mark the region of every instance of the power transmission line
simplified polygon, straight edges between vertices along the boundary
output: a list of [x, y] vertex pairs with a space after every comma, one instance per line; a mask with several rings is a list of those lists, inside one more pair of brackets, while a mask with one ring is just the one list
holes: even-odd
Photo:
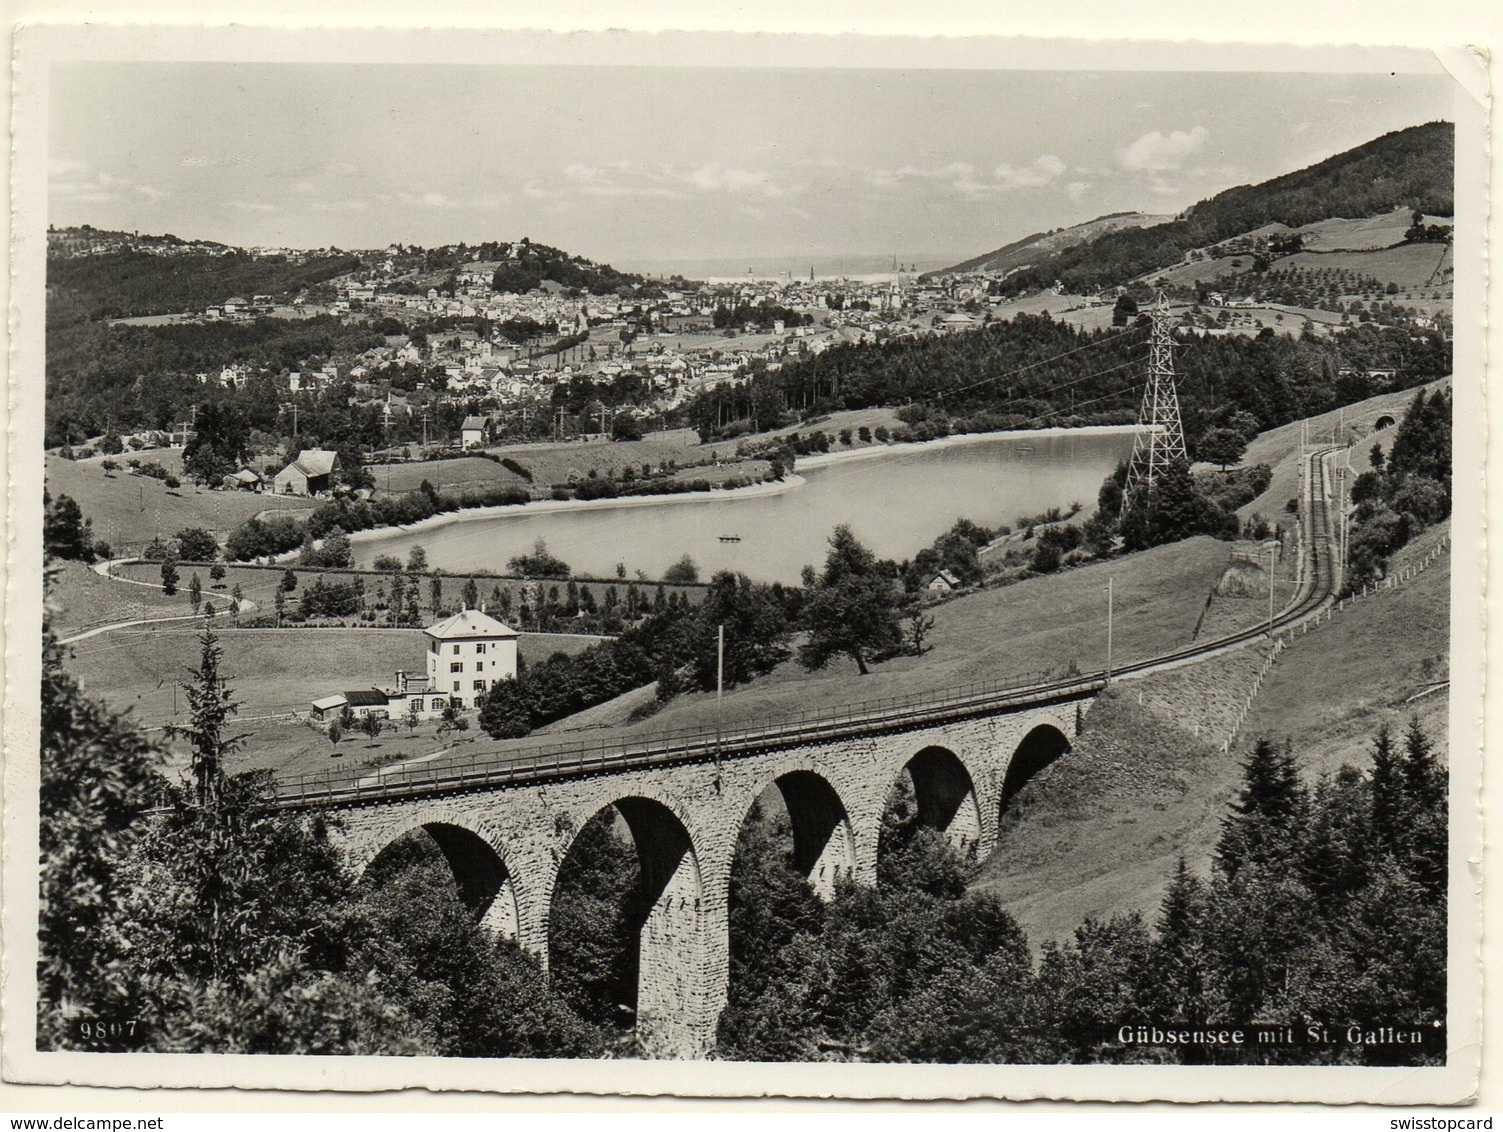
[[[1139, 327], [1135, 326], [1127, 329], [1121, 334], [1101, 338], [1063, 352], [1028, 364], [1019, 368], [963, 385], [945, 388], [942, 392], [947, 395], [951, 395], [1015, 377], [1029, 371], [1052, 363], [1096, 347], [1110, 343], [1119, 343], [1125, 335], [1136, 331]], [[1039, 392], [1051, 391], [1046, 389]]]
[[1168, 304], [1161, 291], [1151, 317], [1152, 333], [1150, 344], [1149, 373], [1139, 417], [1144, 430], [1138, 433], [1131, 458], [1122, 501], [1122, 514], [1126, 514], [1133, 496], [1140, 492], [1150, 499], [1157, 474], [1174, 464], [1189, 465], [1179, 408], [1173, 362], [1173, 343], [1168, 323]]

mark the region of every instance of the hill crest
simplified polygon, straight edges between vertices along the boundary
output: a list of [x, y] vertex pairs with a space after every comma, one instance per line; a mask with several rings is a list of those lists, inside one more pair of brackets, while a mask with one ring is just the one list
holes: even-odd
[[1033, 233], [991, 251], [927, 275], [934, 276], [975, 272], [999, 272], [1005, 274], [1027, 266], [1046, 256], [1120, 228], [1154, 225], [1170, 220], [1171, 216], [1128, 211], [1108, 214], [1082, 223], [1048, 231]]
[[1054, 252], [1038, 262], [1014, 270], [1000, 285], [1003, 295], [1045, 290], [1058, 284], [1069, 293], [1092, 293], [1177, 264], [1190, 252], [1275, 224], [1298, 228], [1334, 218], [1357, 219], [1374, 217], [1400, 208], [1446, 218], [1454, 212], [1454, 124], [1441, 120], [1392, 132], [1305, 168], [1253, 185], [1236, 186], [1197, 203], [1176, 219], [1146, 227], [1121, 226]]

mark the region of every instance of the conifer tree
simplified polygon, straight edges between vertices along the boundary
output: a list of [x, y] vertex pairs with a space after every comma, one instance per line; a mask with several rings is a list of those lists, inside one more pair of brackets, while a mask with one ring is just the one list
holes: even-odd
[[168, 737], [185, 739], [191, 746], [191, 772], [196, 803], [202, 807], [214, 809], [221, 798], [226, 777], [225, 760], [244, 743], [245, 735], [226, 736], [225, 729], [240, 707], [218, 669], [224, 655], [217, 638], [206, 618], [200, 641], [200, 665], [189, 673], [191, 678], [181, 684], [189, 704], [190, 722], [186, 725], [171, 725], [165, 730]]
[[1206, 981], [1211, 963], [1211, 955], [1205, 939], [1206, 892], [1200, 880], [1189, 868], [1185, 857], [1181, 855], [1160, 907], [1155, 946], [1155, 1001], [1152, 1005], [1165, 1021], [1204, 1022], [1208, 1016]]
[[1437, 762], [1433, 744], [1420, 726], [1417, 717], [1412, 717], [1406, 732], [1403, 770], [1409, 825], [1406, 841], [1410, 862], [1409, 873], [1435, 896], [1443, 896], [1447, 873], [1448, 828], [1446, 774]]
[[1400, 755], [1395, 747], [1390, 727], [1385, 722], [1378, 730], [1373, 743], [1373, 764], [1371, 772], [1372, 818], [1372, 833], [1377, 851], [1397, 852], [1402, 839], [1406, 805], [1406, 785], [1403, 779]]
[[1244, 866], [1266, 864], [1289, 856], [1302, 805], [1302, 793], [1292, 755], [1287, 744], [1282, 751], [1270, 740], [1260, 737], [1244, 767], [1243, 786], [1230, 814], [1223, 821], [1222, 833], [1216, 849], [1216, 864], [1227, 877], [1234, 877]]

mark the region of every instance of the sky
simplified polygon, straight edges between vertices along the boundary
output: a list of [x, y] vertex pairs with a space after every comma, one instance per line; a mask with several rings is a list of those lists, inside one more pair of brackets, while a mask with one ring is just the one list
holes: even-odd
[[1293, 171], [1394, 129], [1452, 116], [1450, 82], [1429, 75], [802, 69], [156, 62], [53, 64], [49, 115], [49, 221], [253, 245], [354, 248], [529, 238], [626, 269], [658, 270], [715, 260], [890, 255], [928, 268], [988, 250], [1021, 236], [1127, 210], [1171, 214], [1225, 188]]

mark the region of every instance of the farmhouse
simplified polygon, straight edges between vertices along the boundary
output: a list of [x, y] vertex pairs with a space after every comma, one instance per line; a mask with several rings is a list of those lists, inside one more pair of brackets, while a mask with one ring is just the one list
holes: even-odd
[[311, 702], [313, 718], [320, 721], [340, 716], [347, 706], [357, 718], [373, 714], [382, 719], [408, 717], [431, 719], [440, 716], [451, 701], [460, 709], [472, 709], [495, 681], [516, 678], [519, 633], [480, 610], [465, 609], [425, 629], [428, 641], [425, 677], [398, 670], [393, 685], [325, 695]]
[[332, 473], [338, 465], [337, 455], [334, 451], [313, 449], [301, 451], [296, 459], [276, 474], [273, 481], [275, 494], [312, 495], [332, 490]]

